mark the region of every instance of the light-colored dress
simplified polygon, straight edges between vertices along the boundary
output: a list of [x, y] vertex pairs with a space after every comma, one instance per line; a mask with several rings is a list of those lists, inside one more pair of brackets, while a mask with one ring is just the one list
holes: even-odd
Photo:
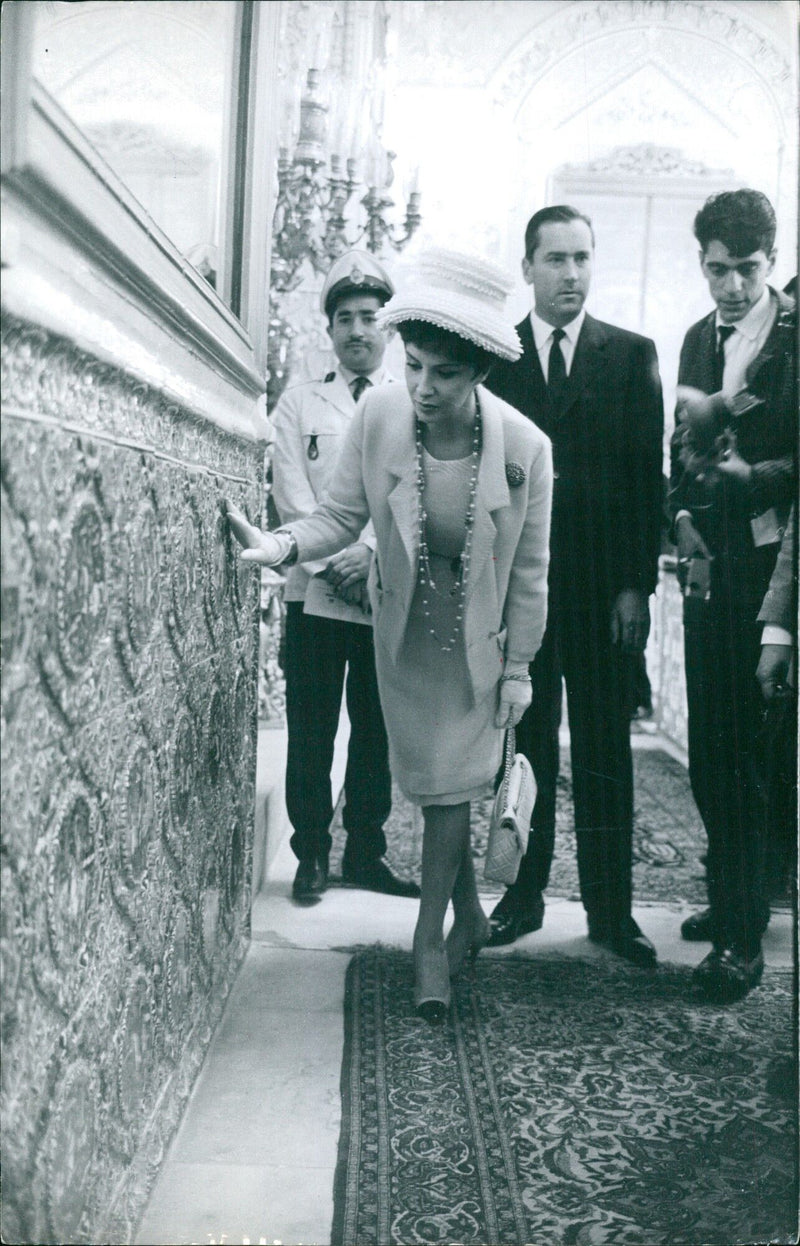
[[471, 456], [456, 460], [437, 460], [423, 449], [425, 484], [424, 500], [430, 571], [436, 588], [416, 584], [404, 641], [395, 663], [376, 645], [377, 674], [389, 741], [392, 774], [406, 797], [416, 804], [456, 804], [478, 797], [492, 779], [501, 761], [502, 733], [493, 724], [498, 699], [496, 687], [476, 703], [469, 678], [462, 630], [451, 652], [441, 648], [450, 642], [456, 618], [472, 464]]
[[[373, 611], [376, 664], [395, 776], [404, 792], [417, 803], [461, 803], [491, 780], [500, 761], [501, 733], [493, 727], [504, 660], [515, 665], [533, 661], [545, 628], [552, 470], [550, 441], [535, 425], [481, 386], [477, 391], [483, 418], [462, 634], [452, 652], [444, 652], [425, 626], [419, 577], [419, 495], [413, 406], [405, 387], [394, 385], [367, 390], [358, 403], [325, 497], [313, 513], [288, 525], [297, 542], [299, 562], [328, 556], [356, 540], [368, 519], [373, 519], [377, 546], [367, 582]], [[451, 550], [463, 547], [472, 468], [426, 460], [430, 472], [441, 467], [441, 479], [427, 489], [427, 535], [436, 583], [443, 589]], [[436, 632], [448, 642], [453, 630], [436, 616]], [[447, 611], [448, 597], [434, 607]]]

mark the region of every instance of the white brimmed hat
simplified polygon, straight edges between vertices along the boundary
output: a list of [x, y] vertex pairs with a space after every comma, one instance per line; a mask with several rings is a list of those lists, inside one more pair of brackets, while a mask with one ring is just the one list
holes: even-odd
[[418, 255], [402, 280], [398, 278], [398, 290], [377, 314], [377, 321], [383, 327], [411, 320], [421, 320], [455, 333], [503, 359], [516, 360], [522, 353], [522, 347], [516, 331], [506, 317], [504, 310], [507, 297], [514, 285], [512, 278], [494, 263], [477, 256], [440, 248], [432, 248]]

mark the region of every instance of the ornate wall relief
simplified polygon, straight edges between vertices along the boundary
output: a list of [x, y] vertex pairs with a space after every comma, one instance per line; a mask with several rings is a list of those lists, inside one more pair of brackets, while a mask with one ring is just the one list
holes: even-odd
[[[423, 241], [463, 240], [518, 273], [522, 234], [531, 212], [553, 199], [552, 179], [561, 166], [603, 159], [616, 148], [634, 148], [646, 144], [679, 150], [688, 162], [731, 171], [734, 183], [758, 186], [774, 201], [779, 222], [778, 282], [782, 284], [793, 274], [797, 212], [797, 85], [794, 23], [788, 6], [749, 0], [537, 0], [532, 5], [496, 0], [388, 0], [391, 88], [386, 97], [386, 142], [397, 151], [414, 153], [424, 194]], [[520, 278], [510, 311], [519, 318], [529, 310], [531, 294]], [[594, 313], [611, 318], [611, 310], [602, 308], [602, 286], [596, 279], [592, 296]], [[683, 244], [693, 256], [690, 232]]]
[[259, 588], [257, 573], [237, 568], [219, 503], [227, 495], [259, 519], [264, 448], [221, 432], [137, 381], [24, 322], [3, 322], [2, 567], [2, 751], [4, 1235], [7, 1241], [128, 1241], [210, 1039], [246, 943], [255, 774]]

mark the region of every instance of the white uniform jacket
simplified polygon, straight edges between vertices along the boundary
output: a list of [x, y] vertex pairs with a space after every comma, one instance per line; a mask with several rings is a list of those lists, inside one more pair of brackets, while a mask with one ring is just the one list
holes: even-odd
[[[552, 495], [552, 457], [550, 439], [529, 420], [483, 387], [479, 387], [483, 442], [477, 485], [470, 568], [466, 588], [464, 634], [468, 666], [475, 698], [486, 695], [499, 677], [498, 653], [509, 662], [530, 663], [541, 643], [546, 621], [550, 515]], [[369, 516], [374, 525], [378, 549], [368, 578], [375, 633], [395, 662], [403, 640], [418, 574], [419, 507], [413, 410], [405, 385], [369, 390], [359, 402], [324, 501], [311, 516], [291, 524], [301, 559], [328, 556], [354, 541]]]
[[[285, 390], [271, 416], [274, 431], [273, 474], [273, 495], [282, 525], [310, 514], [321, 500], [331, 478], [343, 440], [356, 408], [347, 380], [338, 368], [321, 380], [306, 382]], [[288, 571], [284, 600], [303, 600], [310, 577], [324, 569], [326, 559], [296, 565]], [[361, 533], [353, 536], [352, 540], [361, 540], [375, 550], [374, 531], [370, 522]], [[385, 367], [370, 378], [374, 386], [397, 382]]]

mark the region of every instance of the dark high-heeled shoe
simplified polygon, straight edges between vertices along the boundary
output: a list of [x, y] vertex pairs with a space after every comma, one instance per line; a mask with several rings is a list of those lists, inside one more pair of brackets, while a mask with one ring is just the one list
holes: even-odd
[[447, 956], [443, 948], [441, 951], [430, 951], [415, 953], [414, 960], [415, 972], [414, 995], [414, 1004], [417, 1015], [430, 1024], [439, 1025], [443, 1023], [448, 1013], [450, 1002], [450, 987]]
[[488, 943], [491, 935], [491, 926], [488, 918], [481, 913], [481, 917], [469, 924], [454, 922], [445, 941], [450, 977], [456, 976], [467, 963], [474, 962], [480, 952]]

